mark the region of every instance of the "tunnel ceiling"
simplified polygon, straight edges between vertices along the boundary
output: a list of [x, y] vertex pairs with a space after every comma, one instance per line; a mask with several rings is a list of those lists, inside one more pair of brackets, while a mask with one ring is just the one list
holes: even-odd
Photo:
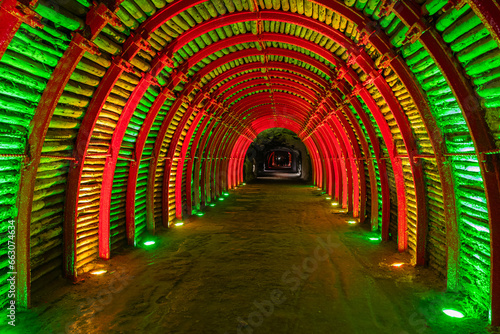
[[[97, 257], [109, 259], [114, 250], [126, 244], [136, 245], [142, 236], [200, 209], [226, 191], [243, 183], [244, 154], [256, 135], [266, 129], [280, 127], [294, 131], [307, 146], [313, 167], [315, 183], [361, 221], [368, 220], [373, 230], [380, 231], [383, 240], [396, 239], [399, 251], [409, 251], [416, 265], [429, 265], [445, 277], [449, 289], [466, 292], [482, 312], [491, 312], [493, 323], [500, 324], [500, 245], [500, 181], [498, 157], [500, 89], [499, 6], [494, 0], [344, 0], [224, 0], [196, 1], [134, 0], [93, 3], [87, 0], [23, 1], [1, 0], [0, 20], [6, 24], [0, 30], [0, 172], [3, 243], [8, 244], [9, 223], [16, 227], [19, 304], [28, 306], [31, 288], [42, 286], [62, 273], [74, 279]], [[3, 283], [7, 279], [8, 261], [6, 250], [1, 261]]]

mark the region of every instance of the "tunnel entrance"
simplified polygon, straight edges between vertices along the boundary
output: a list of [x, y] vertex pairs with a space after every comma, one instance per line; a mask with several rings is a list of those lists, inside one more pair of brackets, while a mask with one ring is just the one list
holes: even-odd
[[257, 179], [294, 179], [309, 180], [310, 160], [305, 146], [295, 133], [287, 129], [281, 128], [271, 128], [260, 133], [247, 150], [245, 165], [245, 179], [247, 182]]

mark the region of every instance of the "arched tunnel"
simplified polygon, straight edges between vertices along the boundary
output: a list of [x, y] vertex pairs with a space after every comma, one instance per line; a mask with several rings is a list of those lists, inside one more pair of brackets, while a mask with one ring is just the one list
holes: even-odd
[[[379, 242], [368, 254], [377, 254], [379, 247], [387, 247], [397, 256], [406, 256], [408, 270], [435, 276], [444, 296], [460, 296], [453, 310], [483, 328], [500, 327], [500, 3], [492, 0], [106, 0], [0, 0], [0, 286], [0, 300], [6, 332], [30, 324], [43, 303], [35, 297], [74, 282], [74, 290], [100, 278], [88, 275], [91, 270], [108, 263], [127, 264], [122, 252], [140, 253], [149, 237], [174, 235], [182, 223], [203, 225], [203, 213], [226, 198], [241, 204], [267, 189], [264, 180], [242, 186], [246, 180], [245, 163], [248, 149], [262, 131], [278, 128], [293, 132], [307, 148], [301, 157], [310, 159], [311, 189], [306, 184], [268, 183], [286, 200], [286, 193], [303, 191], [295, 207], [312, 200], [325, 205], [321, 225], [344, 216], [357, 223], [357, 233], [372, 233]], [[396, 333], [431, 332], [433, 323], [413, 315], [409, 325]], [[321, 330], [286, 330], [280, 327], [271, 333], [325, 333]], [[237, 331], [251, 333], [256, 328], [248, 321], [241, 320]], [[359, 333], [342, 329], [342, 322], [332, 321], [328, 326], [339, 333]], [[240, 217], [258, 217], [258, 205]], [[216, 329], [198, 328], [197, 333], [212, 333]], [[380, 334], [393, 332], [379, 323]], [[115, 301], [124, 291], [113, 293]]]

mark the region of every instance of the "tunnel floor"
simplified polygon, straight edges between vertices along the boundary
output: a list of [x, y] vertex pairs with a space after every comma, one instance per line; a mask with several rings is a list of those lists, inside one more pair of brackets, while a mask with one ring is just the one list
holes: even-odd
[[83, 275], [79, 283], [73, 284], [61, 279], [53, 287], [35, 293], [33, 299], [34, 308], [18, 315], [16, 330], [22, 333], [300, 333], [459, 333], [458, 328], [440, 330], [431, 324], [439, 317], [428, 300], [442, 294], [444, 279], [439, 279], [431, 270], [404, 265], [398, 268], [390, 266], [395, 262], [408, 263], [409, 255], [395, 252], [395, 244], [369, 241], [370, 232], [363, 226], [347, 224], [348, 215], [336, 212], [319, 190], [299, 181], [258, 181], [235, 190], [223, 201], [217, 201], [216, 206], [207, 208], [205, 216], [186, 220], [184, 225], [160, 232], [151, 248], [125, 249], [108, 261], [97, 264], [106, 266], [107, 273], [100, 276]]

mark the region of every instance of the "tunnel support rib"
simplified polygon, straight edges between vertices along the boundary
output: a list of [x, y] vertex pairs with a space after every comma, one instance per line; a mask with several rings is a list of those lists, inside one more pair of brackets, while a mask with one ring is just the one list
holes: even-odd
[[[206, 112], [200, 111], [195, 117], [187, 133], [182, 146], [181, 150], [181, 154], [179, 158], [179, 163], [182, 167], [181, 172], [177, 172], [175, 176], [175, 194], [176, 216], [177, 219], [182, 219], [182, 192], [181, 194], [182, 186], [182, 172], [188, 149], [188, 145], [191, 141], [191, 138], [196, 130], [199, 123], [202, 117], [205, 116], [206, 118]], [[188, 191], [188, 187], [186, 182], [186, 192]], [[192, 214], [189, 211], [188, 214]]]
[[[30, 125], [31, 130], [28, 140], [28, 153], [29, 159], [23, 166], [21, 170], [20, 187], [20, 192], [18, 197], [17, 238], [23, 241], [17, 251], [17, 295], [18, 305], [23, 308], [30, 307], [30, 227], [36, 176], [41, 157], [45, 137], [48, 130], [50, 121], [61, 96], [74, 70], [85, 52], [97, 53], [97, 49], [92, 42], [108, 22], [114, 13], [101, 3], [90, 10], [87, 15], [87, 25], [83, 33], [76, 33], [62, 57], [57, 64], [41, 97]], [[66, 226], [64, 234], [64, 267], [68, 275], [72, 277], [76, 274], [74, 270], [74, 258], [69, 254], [74, 254], [76, 250], [73, 237], [68, 230], [72, 226]]]
[[196, 184], [193, 188], [190, 184], [194, 183], [193, 174], [194, 165], [199, 161], [198, 157], [196, 154], [200, 140], [208, 125], [212, 118], [211, 116], [206, 116], [203, 120], [196, 134], [193, 142], [191, 148], [190, 154], [190, 158], [188, 161], [187, 173], [186, 178], [186, 186], [187, 210], [189, 215], [192, 215], [193, 199], [194, 199], [192, 195], [193, 189], [197, 192]]

